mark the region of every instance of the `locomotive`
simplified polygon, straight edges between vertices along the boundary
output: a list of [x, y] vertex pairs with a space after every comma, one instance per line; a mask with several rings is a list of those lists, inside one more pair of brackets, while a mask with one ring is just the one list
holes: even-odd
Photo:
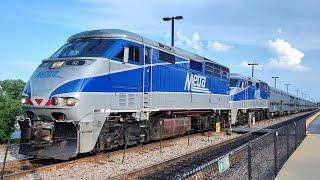
[[[267, 116], [313, 109], [315, 105], [310, 102], [285, 93], [277, 89], [271, 88], [265, 83], [238, 75], [230, 75], [229, 68], [211, 60], [175, 47], [170, 47], [128, 31], [113, 29], [106, 29], [82, 32], [71, 36], [65, 44], [49, 58], [42, 61], [26, 84], [21, 101], [23, 117], [18, 120], [21, 132], [19, 153], [39, 158], [69, 159], [83, 153], [106, 150], [122, 146], [126, 144], [133, 145], [175, 136], [191, 129], [206, 129], [211, 122], [220, 121], [230, 125], [246, 121], [248, 112], [255, 112], [261, 118]], [[286, 96], [286, 101], [278, 102], [279, 98], [272, 99], [272, 95], [278, 92]], [[284, 105], [290, 107], [285, 110]]]
[[230, 80], [230, 106], [231, 122], [233, 125], [238, 124], [243, 124], [248, 122], [249, 114], [253, 117], [258, 120], [275, 116], [283, 115], [287, 115], [304, 111], [312, 110], [316, 108], [316, 104], [312, 102], [295, 96], [289, 93], [276, 88], [270, 86], [266, 83], [260, 80], [249, 77], [235, 73], [231, 73]]

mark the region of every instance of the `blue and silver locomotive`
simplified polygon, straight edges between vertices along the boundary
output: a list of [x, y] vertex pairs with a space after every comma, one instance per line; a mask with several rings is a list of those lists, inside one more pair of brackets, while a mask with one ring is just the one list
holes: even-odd
[[268, 118], [274, 116], [287, 115], [304, 111], [312, 110], [312, 109], [316, 108], [316, 103], [295, 96], [289, 93], [276, 88], [270, 86], [266, 83], [260, 80], [234, 73], [231, 73], [230, 78], [230, 110], [231, 124], [235, 125], [240, 124], [248, 123], [249, 120], [253, 118], [257, 120]]
[[169, 47], [127, 31], [108, 30], [96, 30], [84, 32], [71, 36], [65, 44], [49, 58], [42, 61], [42, 62], [32, 75], [23, 92], [22, 105], [24, 118], [19, 120], [21, 134], [20, 153], [40, 158], [68, 159], [82, 153], [110, 149], [127, 144], [132, 145], [159, 139], [159, 128], [160, 124], [169, 131], [164, 130], [163, 137], [171, 137], [184, 132], [191, 128], [207, 128], [205, 127], [191, 127], [195, 124], [206, 124], [214, 119], [225, 120], [229, 119], [229, 68], [195, 54], [184, 51], [178, 48]]
[[213, 61], [192, 53], [156, 42], [127, 31], [109, 29], [88, 31], [73, 35], [68, 40], [60, 49], [49, 58], [42, 61], [27, 83], [23, 92], [22, 104], [23, 116], [19, 121], [21, 131], [20, 154], [41, 158], [68, 159], [76, 156], [81, 153], [107, 150], [125, 145], [133, 145], [163, 138], [174, 137], [191, 129], [206, 130], [211, 122], [219, 121], [229, 125], [248, 122], [248, 113], [260, 119], [273, 115], [283, 115], [308, 110], [315, 108], [315, 104], [272, 87], [262, 81], [237, 74], [230, 75], [228, 68]]
[[238, 124], [238, 123], [242, 124], [247, 122], [248, 117], [247, 117], [249, 113], [254, 113], [254, 116], [258, 119], [262, 119], [268, 116], [269, 105], [269, 101], [270, 97], [268, 84], [260, 80], [234, 73], [232, 73], [230, 79], [230, 98], [231, 116], [231, 120], [232, 124]]

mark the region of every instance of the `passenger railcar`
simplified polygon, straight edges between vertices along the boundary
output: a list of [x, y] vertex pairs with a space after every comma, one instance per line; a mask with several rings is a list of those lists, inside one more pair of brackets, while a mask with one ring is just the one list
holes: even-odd
[[[127, 144], [134, 144], [159, 139], [159, 124], [163, 124], [165, 129], [177, 128], [172, 125], [182, 125], [186, 127], [179, 130], [181, 134], [191, 128], [204, 128], [208, 125], [194, 126], [199, 123], [206, 124], [216, 119], [227, 120], [229, 111], [229, 69], [215, 62], [197, 55], [150, 40], [133, 33], [121, 30], [94, 30], [77, 34], [70, 37], [67, 43], [49, 58], [44, 60], [35, 71], [28, 82], [23, 92], [22, 106], [24, 118], [19, 120], [21, 131], [20, 153], [40, 158], [70, 159], [80, 153], [109, 149]], [[176, 135], [175, 133], [163, 134], [167, 137]]]
[[312, 102], [295, 96], [289, 93], [279, 89], [270, 86], [266, 83], [260, 80], [234, 73], [231, 73], [230, 80], [230, 97], [231, 119], [231, 123], [234, 125], [247, 123], [249, 119], [253, 118], [253, 117], [257, 120], [269, 117], [277, 116], [286, 115], [299, 112], [312, 110], [316, 108], [316, 104]]

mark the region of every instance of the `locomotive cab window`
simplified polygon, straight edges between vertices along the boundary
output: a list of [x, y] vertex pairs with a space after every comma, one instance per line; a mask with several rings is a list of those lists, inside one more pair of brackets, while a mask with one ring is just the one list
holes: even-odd
[[52, 58], [56, 58], [75, 57], [104, 57], [104, 55], [109, 48], [113, 45], [115, 41], [114, 40], [92, 39], [78, 39], [67, 43], [63, 46], [55, 53], [50, 57]]
[[190, 69], [197, 70], [197, 71], [202, 72], [202, 63], [192, 60], [190, 60]]
[[[139, 63], [140, 61], [140, 47], [132, 45], [129, 45], [129, 55], [128, 59], [130, 63]], [[119, 53], [122, 53], [120, 57], [122, 57], [123, 60], [123, 51], [125, 50], [123, 50]]]
[[229, 83], [229, 87], [237, 87], [238, 85], [238, 79], [230, 79]]
[[159, 51], [159, 60], [170, 63], [174, 64], [175, 62], [175, 56], [171, 54], [167, 53], [163, 51]]
[[124, 56], [124, 48], [122, 48], [120, 52], [117, 54], [115, 58], [121, 60], [123, 60]]
[[151, 48], [149, 47], [145, 47], [145, 64], [150, 64], [151, 62]]

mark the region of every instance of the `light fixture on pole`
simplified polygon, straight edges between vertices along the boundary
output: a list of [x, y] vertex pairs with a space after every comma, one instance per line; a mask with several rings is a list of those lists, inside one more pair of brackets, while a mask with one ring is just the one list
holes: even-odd
[[254, 66], [258, 66], [258, 63], [248, 63], [248, 65], [252, 67], [252, 76], [251, 76], [253, 79], [254, 75]]
[[288, 83], [286, 84], [285, 84], [287, 92], [288, 94], [288, 89], [289, 85], [292, 85]]
[[173, 48], [174, 44], [174, 20], [182, 20], [183, 18], [183, 16], [176, 16], [174, 17], [165, 17], [164, 16], [163, 21], [170, 21], [171, 19], [171, 45]]
[[276, 85], [277, 79], [280, 77], [276, 76], [271, 77], [274, 79], [274, 86], [276, 89]]

